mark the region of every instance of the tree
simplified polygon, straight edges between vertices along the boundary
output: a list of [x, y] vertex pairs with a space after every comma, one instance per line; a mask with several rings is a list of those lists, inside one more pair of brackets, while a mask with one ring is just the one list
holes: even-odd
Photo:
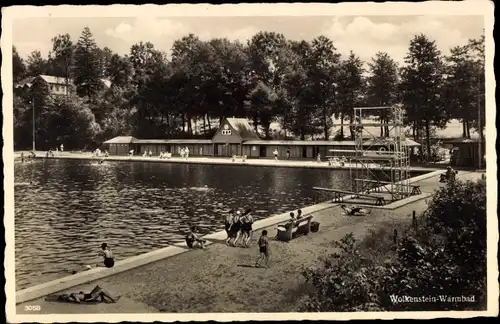
[[402, 70], [402, 79], [403, 101], [405, 106], [408, 123], [412, 124], [415, 129], [419, 129], [422, 127], [425, 131], [427, 147], [427, 156], [431, 155], [430, 135], [432, 126], [441, 128], [445, 126], [448, 119], [444, 108], [444, 104], [441, 96], [443, 83], [443, 65], [440, 51], [438, 50], [434, 41], [430, 41], [425, 35], [421, 34], [416, 36], [411, 40], [408, 54], [405, 58], [405, 66]]
[[100, 69], [96, 43], [89, 28], [85, 27], [80, 37], [76, 46], [74, 62], [74, 83], [76, 86], [77, 94], [81, 97], [87, 97], [89, 102], [95, 100], [97, 93], [101, 90], [102, 86], [100, 78], [101, 73]]
[[70, 101], [56, 99], [52, 104], [51, 109], [48, 109], [44, 112], [40, 129], [41, 135], [40, 142], [44, 143], [45, 149], [53, 148], [54, 144], [64, 142], [66, 147], [70, 147], [74, 149], [85, 149], [91, 145], [95, 145], [97, 137], [100, 131], [100, 127], [96, 122], [93, 113], [85, 103], [80, 98], [74, 98]]
[[320, 36], [312, 40], [310, 56], [308, 67], [308, 73], [310, 84], [312, 97], [309, 97], [311, 105], [315, 110], [315, 112], [318, 117], [318, 127], [322, 129], [325, 141], [329, 139], [330, 131], [332, 124], [332, 116], [335, 111], [335, 105], [337, 85], [337, 78], [340, 55], [331, 40], [324, 36]]
[[[283, 34], [272, 32], [259, 32], [252, 37], [248, 44], [248, 63], [247, 68], [248, 74], [248, 90], [252, 91], [260, 81], [265, 85], [275, 94], [284, 92], [283, 88], [286, 76], [292, 72], [294, 65], [295, 54]], [[275, 106], [273, 120], [276, 120], [280, 115], [282, 120], [285, 115], [289, 115], [288, 106], [282, 101], [275, 101], [275, 104], [280, 103], [280, 106]], [[257, 128], [258, 124], [253, 126]], [[282, 95], [282, 99], [286, 98]]]
[[166, 55], [154, 48], [153, 44], [141, 42], [132, 46], [129, 58], [133, 67], [132, 83], [135, 90], [134, 96], [130, 99], [130, 104], [136, 108], [135, 112], [134, 129], [133, 135], [140, 137], [159, 137], [165, 134], [165, 126], [169, 122], [163, 117], [168, 116], [168, 112], [164, 110], [170, 108], [169, 98], [164, 94], [165, 89], [169, 89], [166, 83], [172, 74], [171, 67], [167, 64]]
[[97, 48], [97, 56], [100, 73], [100, 77], [102, 78], [106, 78], [108, 77], [107, 73], [113, 53], [108, 47], [104, 47], [103, 49]]
[[[378, 52], [369, 64], [369, 72], [370, 74], [367, 79], [367, 100], [369, 106], [381, 106], [379, 107], [390, 106], [395, 104], [397, 94], [398, 78], [398, 68], [396, 62], [386, 53], [382, 52]], [[389, 114], [387, 109], [380, 109], [378, 116], [382, 123], [389, 123]], [[384, 127], [381, 126], [380, 133], [380, 137], [389, 137], [389, 125]]]
[[486, 118], [485, 117], [485, 80], [485, 42], [484, 29], [483, 34], [477, 39], [471, 39], [468, 41], [467, 48], [469, 51], [473, 61], [475, 74], [474, 80], [475, 90], [476, 108], [475, 110], [480, 112], [481, 120], [478, 120], [479, 116], [474, 113], [473, 126], [474, 128], [479, 131], [481, 142], [484, 137], [484, 130]]
[[[364, 70], [362, 61], [351, 51], [348, 59], [341, 61], [338, 74], [337, 98], [336, 102], [338, 107], [335, 112], [335, 117], [340, 119], [341, 123], [340, 134], [340, 139], [344, 140], [344, 134], [343, 123], [347, 115], [350, 123], [354, 123], [354, 107], [358, 106], [364, 97], [365, 81], [363, 77]], [[354, 138], [353, 129], [354, 128], [350, 127], [351, 134], [351, 138]]]
[[30, 76], [36, 76], [42, 74], [46, 74], [47, 72], [47, 60], [43, 58], [40, 51], [36, 50], [35, 49], [29, 56], [27, 60], [27, 74]]
[[249, 93], [248, 98], [247, 105], [251, 108], [249, 113], [252, 118], [254, 127], [256, 132], [258, 132], [257, 125], [261, 125], [264, 130], [265, 138], [268, 139], [270, 138], [270, 126], [275, 116], [277, 96], [274, 91], [262, 82], [259, 82], [255, 88]]
[[106, 74], [110, 80], [113, 87], [124, 87], [128, 85], [131, 79], [133, 71], [132, 70], [132, 64], [128, 57], [123, 57], [117, 54], [113, 54], [107, 67]]
[[[54, 55], [54, 59], [55, 63], [59, 70], [56, 76], [64, 76], [66, 85], [68, 88], [70, 84], [71, 75], [72, 71], [71, 70], [73, 65], [74, 47], [69, 34], [65, 34], [63, 35], [59, 35], [53, 38], [52, 41], [53, 45], [52, 50]], [[69, 92], [66, 94], [69, 95]]]
[[21, 80], [26, 76], [27, 68], [25, 64], [23, 59], [20, 57], [15, 46], [13, 46], [12, 49], [12, 56], [13, 60], [12, 64], [13, 72], [13, 79], [14, 83], [15, 83]]
[[467, 46], [457, 46], [451, 49], [451, 55], [446, 58], [447, 65], [446, 70], [444, 88], [444, 96], [447, 103], [446, 107], [449, 117], [462, 121], [463, 127], [463, 137], [470, 138], [470, 130], [472, 122], [477, 114], [477, 98], [476, 73], [474, 63]]
[[13, 120], [14, 142], [14, 148], [17, 150], [30, 147], [32, 140], [32, 113], [33, 105], [28, 103], [30, 102], [19, 96], [14, 94], [13, 99]]

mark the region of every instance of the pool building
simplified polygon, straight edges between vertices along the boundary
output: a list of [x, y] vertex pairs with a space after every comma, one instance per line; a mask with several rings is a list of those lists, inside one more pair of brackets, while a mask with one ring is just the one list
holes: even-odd
[[[355, 141], [306, 140], [262, 140], [246, 118], [226, 118], [221, 123], [219, 128], [212, 139], [138, 139], [131, 136], [119, 136], [104, 142], [105, 147], [111, 155], [128, 155], [130, 151], [134, 149], [134, 156], [151, 151], [153, 155], [157, 156], [162, 152], [170, 152], [174, 155], [179, 155], [181, 149], [187, 147], [191, 156], [222, 157], [241, 156], [245, 155], [249, 158], [273, 158], [276, 149], [280, 158], [287, 157], [288, 152], [290, 159], [316, 159], [318, 152], [322, 158], [332, 156], [349, 156], [354, 154]], [[389, 139], [368, 139], [362, 143], [371, 150], [390, 150]], [[409, 149], [421, 145], [412, 140], [406, 139]]]

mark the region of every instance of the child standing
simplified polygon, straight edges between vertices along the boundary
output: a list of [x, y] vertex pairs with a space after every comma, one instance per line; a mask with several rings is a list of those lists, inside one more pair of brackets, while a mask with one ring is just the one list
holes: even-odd
[[263, 230], [261, 236], [258, 241], [259, 251], [260, 254], [258, 259], [256, 260], [255, 267], [259, 267], [260, 265], [260, 261], [263, 259], [265, 261], [265, 265], [266, 269], [268, 267], [269, 257], [269, 241], [267, 235], [267, 230]]

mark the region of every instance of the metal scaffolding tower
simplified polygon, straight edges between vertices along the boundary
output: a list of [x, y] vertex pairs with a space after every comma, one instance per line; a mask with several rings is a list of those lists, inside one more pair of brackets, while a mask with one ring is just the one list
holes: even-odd
[[[414, 193], [409, 181], [409, 170], [410, 166], [409, 151], [403, 126], [404, 113], [400, 104], [388, 107], [364, 107], [354, 108], [354, 123], [349, 125], [354, 128], [355, 140], [355, 155], [350, 157], [350, 167], [351, 179], [352, 190], [356, 192], [386, 192], [390, 194], [393, 201], [402, 199]], [[366, 127], [377, 127], [377, 131], [382, 127], [389, 130], [388, 137], [376, 136], [374, 131], [370, 132]], [[381, 110], [385, 110], [384, 115], [388, 117], [381, 121], [373, 120], [373, 116], [379, 116]]]

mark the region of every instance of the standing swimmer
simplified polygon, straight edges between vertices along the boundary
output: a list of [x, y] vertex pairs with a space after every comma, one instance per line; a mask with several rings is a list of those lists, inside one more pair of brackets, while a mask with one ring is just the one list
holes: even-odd
[[112, 251], [111, 251], [106, 243], [102, 243], [101, 248], [103, 249], [99, 253], [100, 256], [103, 256], [104, 260], [104, 266], [108, 268], [112, 268], [114, 265], [114, 259]]
[[269, 241], [267, 235], [267, 230], [263, 230], [262, 232], [262, 236], [259, 238], [258, 242], [259, 248], [259, 252], [260, 254], [258, 259], [256, 260], [255, 267], [259, 267], [260, 265], [260, 261], [263, 260], [265, 261], [265, 265], [266, 269], [268, 267], [269, 257]]
[[237, 210], [236, 214], [233, 219], [233, 223], [231, 227], [231, 231], [235, 237], [235, 238], [232, 245], [235, 247], [240, 238], [243, 240], [244, 240], [242, 231], [241, 230], [241, 224], [242, 226], [241, 219], [241, 212]]
[[247, 209], [244, 214], [242, 218], [242, 224], [241, 229], [244, 235], [245, 235], [245, 239], [243, 240], [245, 248], [246, 246], [247, 248], [252, 238], [253, 228], [252, 230], [252, 225], [254, 221], [254, 220], [251, 214], [251, 209]]
[[226, 215], [225, 220], [225, 229], [227, 234], [226, 245], [230, 246], [230, 242], [233, 237], [232, 226], [234, 222], [234, 210], [230, 210], [228, 214]]

